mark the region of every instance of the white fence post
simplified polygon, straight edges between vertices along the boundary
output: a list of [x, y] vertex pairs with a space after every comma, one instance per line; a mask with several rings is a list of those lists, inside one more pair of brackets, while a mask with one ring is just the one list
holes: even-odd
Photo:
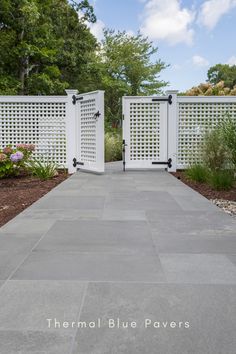
[[67, 156], [67, 160], [68, 172], [71, 174], [76, 172], [77, 168], [73, 166], [73, 159], [76, 158], [77, 150], [77, 139], [79, 135], [79, 132], [77, 132], [76, 116], [77, 108], [76, 110], [76, 105], [73, 104], [73, 98], [72, 100], [73, 95], [77, 95], [78, 91], [76, 90], [66, 90], [67, 95], [66, 114], [66, 134]]
[[177, 99], [177, 95], [178, 91], [174, 90], [170, 90], [166, 92], [167, 95], [171, 95], [172, 97], [172, 104], [168, 106], [168, 158], [172, 158], [172, 167], [167, 169], [170, 172], [176, 172], [177, 166], [177, 147], [178, 127], [178, 120], [177, 113], [178, 115]]

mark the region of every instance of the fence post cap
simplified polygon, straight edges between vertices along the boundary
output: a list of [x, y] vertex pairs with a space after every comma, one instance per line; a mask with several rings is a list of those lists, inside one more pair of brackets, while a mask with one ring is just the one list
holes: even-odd
[[78, 90], [74, 89], [67, 89], [69, 90], [65, 90], [68, 96], [71, 95], [76, 95], [78, 92]]
[[166, 93], [169, 94], [178, 94], [179, 90], [167, 90]]

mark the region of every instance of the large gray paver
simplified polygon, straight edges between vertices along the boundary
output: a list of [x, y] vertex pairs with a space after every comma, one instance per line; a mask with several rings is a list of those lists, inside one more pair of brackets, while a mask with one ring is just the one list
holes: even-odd
[[[79, 321], [95, 321], [99, 317], [102, 323], [101, 327], [92, 331], [88, 328], [79, 330], [76, 337], [73, 354], [81, 353], [86, 354], [94, 353], [99, 354], [121, 353], [140, 354], [158, 353], [165, 354], [235, 354], [236, 340], [235, 334], [236, 326], [236, 308], [235, 304], [236, 286], [198, 285], [174, 285], [152, 284], [126, 284], [105, 283], [101, 284], [89, 284], [84, 306]], [[137, 328], [119, 329], [109, 329], [108, 320], [118, 318], [122, 321], [137, 321]], [[145, 319], [150, 319], [152, 323], [157, 322], [169, 323], [167, 328], [144, 327]], [[177, 323], [182, 322], [189, 322], [191, 328], [170, 328], [169, 324], [173, 321]]]
[[175, 212], [170, 211], [168, 212], [164, 211], [158, 212], [155, 210], [147, 210], [146, 213], [147, 219], [150, 225], [151, 229], [156, 231], [160, 234], [175, 234], [177, 235], [185, 233], [190, 235], [194, 235], [219, 234], [223, 234], [230, 233], [236, 235], [236, 219], [228, 216], [223, 211], [219, 210], [215, 210], [210, 212], [200, 211], [182, 211], [182, 210]]
[[161, 191], [159, 192], [153, 192], [147, 191], [149, 192], [138, 192], [134, 193], [134, 192], [114, 194], [109, 196], [106, 200], [105, 207], [109, 209], [138, 210], [150, 210], [155, 209], [156, 211], [161, 210], [171, 210], [177, 211], [181, 209], [177, 203], [168, 192]]
[[91, 281], [146, 281], [163, 282], [165, 279], [160, 262], [157, 256], [143, 253], [127, 255], [112, 253], [96, 253], [92, 252], [88, 253], [70, 252], [42, 252], [38, 251], [31, 254], [14, 274], [12, 278], [19, 280], [68, 280]]
[[23, 262], [27, 255], [27, 253], [21, 252], [17, 252], [1, 251], [0, 249], [0, 280], [5, 280], [9, 278], [13, 272], [17, 269], [19, 265]]
[[[51, 282], [47, 281], [7, 281], [3, 288], [0, 291], [0, 301], [1, 305], [0, 312], [0, 330], [8, 330], [25, 331], [29, 330], [36, 331], [45, 331], [54, 327], [49, 327], [49, 323], [46, 319], [53, 319], [57, 318], [66, 321], [70, 321], [70, 322], [78, 320], [78, 315], [81, 305], [86, 285], [82, 283], [65, 281], [55, 281]], [[68, 332], [74, 328], [64, 329], [61, 327], [59, 330]]]
[[29, 218], [27, 219], [22, 219], [22, 218], [18, 216], [19, 217], [15, 218], [13, 222], [10, 222], [5, 225], [1, 228], [0, 237], [2, 232], [5, 233], [15, 233], [15, 235], [19, 235], [24, 234], [22, 235], [28, 234], [30, 238], [31, 233], [32, 234], [38, 234], [42, 235], [44, 234], [50, 229], [54, 222], [53, 220], [46, 220], [42, 223], [41, 221], [33, 220]]
[[105, 198], [101, 197], [82, 197], [78, 198], [78, 196], [70, 196], [66, 198], [65, 197], [49, 195], [49, 197], [48, 198], [43, 200], [36, 205], [35, 205], [31, 208], [36, 207], [40, 209], [92, 209], [94, 210], [103, 208]]
[[223, 236], [207, 236], [207, 235], [200, 237], [196, 235], [191, 235], [187, 234], [181, 235], [173, 235], [163, 234], [155, 236], [154, 233], [153, 238], [154, 243], [157, 248], [157, 253], [194, 253], [198, 254], [203, 253], [203, 254], [207, 253], [209, 254], [213, 253], [226, 254], [236, 254], [236, 236], [227, 236], [223, 234]]
[[82, 220], [78, 221], [57, 221], [44, 238], [42, 239], [34, 250], [37, 251], [57, 251], [90, 252], [117, 253], [126, 254], [141, 253], [145, 252], [152, 253], [154, 252], [154, 247], [150, 231], [148, 225], [145, 221], [137, 221], [134, 223], [131, 221], [105, 221]]
[[3, 354], [70, 354], [73, 340], [73, 335], [69, 333], [50, 332], [36, 331], [9, 331], [0, 331], [0, 353]]
[[186, 283], [193, 284], [195, 283], [200, 284], [236, 284], [236, 268], [229, 260], [225, 255], [215, 254], [175, 254], [160, 254], [161, 263], [163, 267], [165, 274], [167, 278], [170, 283], [178, 283], [182, 284]]

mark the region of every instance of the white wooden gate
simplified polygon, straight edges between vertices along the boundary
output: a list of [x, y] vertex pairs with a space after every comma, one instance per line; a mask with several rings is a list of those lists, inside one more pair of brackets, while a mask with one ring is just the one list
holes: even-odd
[[103, 173], [105, 169], [104, 160], [104, 91], [96, 91], [88, 93], [76, 95], [72, 96], [73, 102], [76, 106], [76, 133], [77, 141], [76, 156], [73, 161], [74, 163], [74, 167], [78, 167], [79, 169], [99, 173]]
[[171, 95], [167, 97], [123, 97], [123, 159], [124, 169], [154, 169], [171, 167], [171, 160], [168, 156], [168, 105], [172, 105], [172, 97]]

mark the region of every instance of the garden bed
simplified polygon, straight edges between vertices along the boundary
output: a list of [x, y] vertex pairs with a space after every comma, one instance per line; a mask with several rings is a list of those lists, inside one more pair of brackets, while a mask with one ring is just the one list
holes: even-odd
[[179, 171], [175, 173], [172, 173], [175, 177], [179, 179], [184, 183], [201, 194], [208, 199], [221, 208], [226, 212], [232, 215], [236, 215], [236, 204], [235, 206], [236, 198], [236, 186], [235, 186], [231, 189], [226, 191], [222, 190], [223, 191], [218, 191], [211, 188], [207, 183], [203, 183], [195, 182], [186, 177], [185, 173], [183, 171]]
[[30, 176], [19, 177], [0, 179], [0, 227], [2, 226], [36, 201], [46, 194], [55, 187], [70, 176], [64, 173], [65, 172], [60, 172], [57, 176], [51, 179], [43, 181], [38, 178]]

